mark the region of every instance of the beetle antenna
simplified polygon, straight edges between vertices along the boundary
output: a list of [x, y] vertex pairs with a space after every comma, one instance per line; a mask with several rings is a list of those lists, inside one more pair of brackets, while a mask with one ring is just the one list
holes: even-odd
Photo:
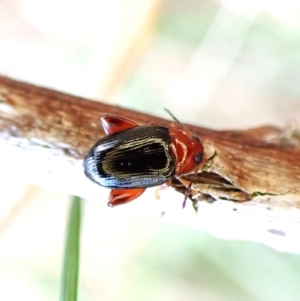
[[192, 188], [192, 185], [194, 182], [198, 173], [198, 169], [196, 169], [190, 182], [189, 183], [189, 184], [186, 190], [184, 200], [182, 206], [184, 208], [185, 208], [186, 202], [189, 194]]
[[163, 109], [171, 116], [174, 121], [181, 125], [183, 124], [172, 114], [174, 113], [170, 113], [172, 112], [168, 109], [166, 108]]

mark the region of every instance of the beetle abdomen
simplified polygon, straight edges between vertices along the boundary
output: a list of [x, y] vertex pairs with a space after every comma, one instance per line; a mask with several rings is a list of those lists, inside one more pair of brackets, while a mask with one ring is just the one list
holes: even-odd
[[111, 188], [134, 188], [156, 186], [164, 183], [169, 179], [173, 177], [175, 172], [174, 161], [169, 151], [170, 137], [167, 127], [157, 126], [144, 126], [137, 127], [107, 136], [98, 141], [85, 158], [84, 163], [85, 172], [88, 177], [100, 185]]

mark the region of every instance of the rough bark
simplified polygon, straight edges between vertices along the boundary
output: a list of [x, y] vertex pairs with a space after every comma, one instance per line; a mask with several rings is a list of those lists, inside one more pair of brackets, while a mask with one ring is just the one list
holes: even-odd
[[[279, 250], [300, 253], [300, 242], [298, 235], [300, 227], [300, 135], [297, 127], [291, 126], [285, 129], [280, 129], [270, 125], [248, 130], [218, 131], [188, 125], [184, 125], [187, 130], [200, 137], [205, 149], [205, 157], [196, 178], [188, 174], [185, 179], [194, 179], [190, 195], [199, 213], [194, 213], [191, 206], [174, 214], [166, 211], [165, 218], [204, 230], [221, 237], [231, 239], [235, 238], [265, 243]], [[104, 135], [98, 119], [103, 113], [107, 113], [124, 116], [140, 124], [156, 123], [169, 126], [171, 122], [156, 117], [93, 101], [20, 82], [4, 77], [0, 77], [0, 163], [3, 170], [37, 183], [53, 187], [88, 198], [94, 198], [100, 188], [83, 177], [82, 159], [92, 145]], [[178, 191], [185, 194], [186, 188], [175, 179], [171, 185]]]

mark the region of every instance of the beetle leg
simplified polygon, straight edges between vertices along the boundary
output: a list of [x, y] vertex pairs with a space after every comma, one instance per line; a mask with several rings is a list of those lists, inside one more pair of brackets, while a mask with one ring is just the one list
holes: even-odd
[[156, 188], [155, 193], [155, 197], [158, 201], [160, 199], [159, 192], [166, 189], [170, 187], [172, 183], [172, 180], [168, 180], [166, 183], [161, 185]]
[[186, 180], [179, 176], [176, 176], [177, 179], [187, 188], [188, 188], [190, 181], [188, 180]]
[[103, 115], [100, 120], [104, 131], [106, 135], [110, 135], [124, 130], [133, 128], [139, 126], [134, 122], [132, 121], [122, 117], [106, 114], [108, 115]]
[[124, 204], [129, 202], [140, 196], [146, 189], [147, 188], [137, 188], [135, 189], [112, 189], [110, 193], [109, 198], [108, 206], [111, 207], [115, 207], [113, 206]]
[[[192, 186], [193, 182], [194, 182], [193, 180], [189, 181], [187, 181], [182, 178], [177, 176], [178, 180], [186, 187], [186, 190], [183, 203], [182, 207], [185, 208], [186, 202], [188, 197], [191, 197], [189, 196], [193, 193]], [[197, 168], [194, 174], [194, 178], [197, 174], [197, 170], [198, 172]]]
[[177, 176], [177, 179], [186, 187], [186, 191], [185, 193], [183, 202], [182, 207], [185, 208], [186, 203], [188, 196], [189, 190], [191, 189], [190, 185], [193, 183], [184, 179], [179, 176]]

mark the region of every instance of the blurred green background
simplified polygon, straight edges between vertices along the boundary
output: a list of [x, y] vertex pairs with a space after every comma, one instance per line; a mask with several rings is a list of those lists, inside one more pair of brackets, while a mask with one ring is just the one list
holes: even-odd
[[[182, 121], [214, 128], [244, 128], [268, 123], [283, 126], [290, 120], [299, 120], [300, 112], [300, 18], [300, 4], [296, 1], [253, 1], [249, 3], [241, 1], [122, 1], [72, 1], [2, 0], [0, 4], [0, 74], [79, 95], [101, 100], [168, 118], [163, 108], [167, 107]], [[165, 221], [157, 210], [157, 218], [137, 213], [129, 206], [111, 210], [106, 207], [107, 193], [99, 196], [99, 203], [84, 201], [79, 287], [79, 300], [242, 300], [300, 300], [300, 255], [280, 253], [262, 245], [246, 242], [221, 240], [204, 233]], [[69, 201], [64, 193], [38, 187], [2, 174], [0, 169], [1, 190], [0, 215], [0, 300], [57, 300], [59, 293], [59, 284], [63, 246]], [[145, 197], [154, 199], [152, 192]]]

